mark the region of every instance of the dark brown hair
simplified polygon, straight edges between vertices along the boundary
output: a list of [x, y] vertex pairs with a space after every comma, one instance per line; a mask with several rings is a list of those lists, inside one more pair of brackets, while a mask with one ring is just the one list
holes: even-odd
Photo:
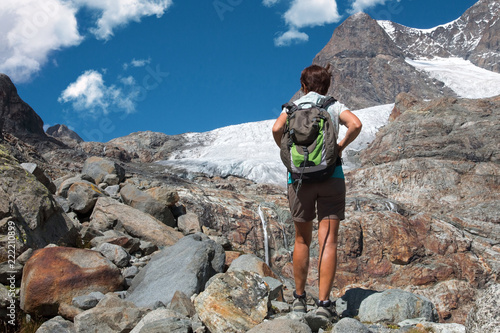
[[325, 68], [318, 65], [312, 65], [306, 68], [302, 71], [300, 80], [302, 86], [306, 88], [308, 92], [314, 91], [322, 95], [326, 95], [328, 91], [331, 81], [330, 64]]

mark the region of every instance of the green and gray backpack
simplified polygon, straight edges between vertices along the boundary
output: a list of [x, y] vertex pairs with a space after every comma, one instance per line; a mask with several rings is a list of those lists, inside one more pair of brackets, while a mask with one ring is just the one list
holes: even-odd
[[293, 103], [287, 103], [283, 105], [288, 115], [283, 136], [281, 140], [281, 150], [280, 155], [283, 162], [291, 174], [292, 179], [310, 182], [327, 180], [332, 175], [338, 162], [338, 154], [337, 137], [335, 129], [327, 108], [337, 101], [332, 97], [324, 97], [318, 104], [307, 102], [296, 105]]

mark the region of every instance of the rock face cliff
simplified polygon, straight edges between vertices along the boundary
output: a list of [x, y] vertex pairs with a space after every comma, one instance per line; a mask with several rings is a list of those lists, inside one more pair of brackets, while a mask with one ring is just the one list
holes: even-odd
[[43, 129], [43, 121], [30, 106], [23, 101], [19, 96], [16, 88], [8, 76], [0, 73], [0, 132], [12, 134], [18, 137], [23, 138], [28, 140], [34, 138], [47, 137]]
[[[500, 47], [498, 36], [500, 4], [495, 0], [481, 0], [464, 13], [460, 18], [448, 24], [427, 30], [410, 28], [390, 21], [376, 21], [366, 14], [358, 13], [345, 20], [334, 32], [330, 41], [314, 58], [313, 63], [325, 66], [329, 63], [333, 66], [332, 84], [329, 92], [354, 110], [375, 105], [391, 103], [400, 92], [410, 93], [420, 99], [426, 99], [455, 95], [450, 89], [446, 88], [442, 82], [432, 79], [405, 62], [406, 57], [410, 59], [440, 57], [458, 57], [466, 59], [479, 66], [499, 73]], [[293, 97], [299, 97], [300, 92]]]

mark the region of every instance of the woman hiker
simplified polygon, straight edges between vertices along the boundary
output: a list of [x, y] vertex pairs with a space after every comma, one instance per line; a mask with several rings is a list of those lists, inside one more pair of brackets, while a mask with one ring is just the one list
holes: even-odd
[[[309, 265], [309, 252], [312, 239], [313, 221], [316, 217], [319, 222], [318, 231], [319, 254], [318, 273], [319, 293], [317, 303], [317, 314], [332, 319], [334, 315], [332, 303], [329, 299], [336, 271], [338, 234], [340, 220], [344, 220], [345, 200], [345, 181], [341, 163], [337, 163], [332, 176], [325, 181], [310, 183], [302, 183], [298, 192], [289, 174], [288, 197], [289, 203], [295, 228], [295, 242], [293, 256], [293, 266], [295, 285], [293, 310], [299, 312], [306, 312], [307, 310], [305, 290]], [[304, 103], [319, 103], [326, 95], [331, 82], [331, 76], [329, 69], [313, 64], [302, 71], [300, 80], [303, 96], [294, 102], [295, 106]], [[362, 125], [358, 117], [348, 110], [346, 106], [336, 101], [327, 108], [338, 137], [339, 124], [346, 126], [347, 130], [345, 137], [338, 142], [339, 160], [343, 151], [360, 133]], [[272, 128], [273, 136], [276, 142], [280, 146], [288, 115], [284, 108]]]

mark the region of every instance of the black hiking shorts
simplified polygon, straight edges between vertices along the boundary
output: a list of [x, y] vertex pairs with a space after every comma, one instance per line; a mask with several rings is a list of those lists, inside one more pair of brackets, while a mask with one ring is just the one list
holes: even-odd
[[296, 191], [296, 187], [293, 183], [288, 185], [288, 197], [290, 209], [292, 216], [294, 222], [306, 222], [313, 221], [317, 215], [318, 221], [329, 219], [345, 220], [345, 198], [346, 194], [345, 179], [341, 178], [329, 178], [327, 181], [314, 183], [304, 183], [300, 186], [297, 198]]

